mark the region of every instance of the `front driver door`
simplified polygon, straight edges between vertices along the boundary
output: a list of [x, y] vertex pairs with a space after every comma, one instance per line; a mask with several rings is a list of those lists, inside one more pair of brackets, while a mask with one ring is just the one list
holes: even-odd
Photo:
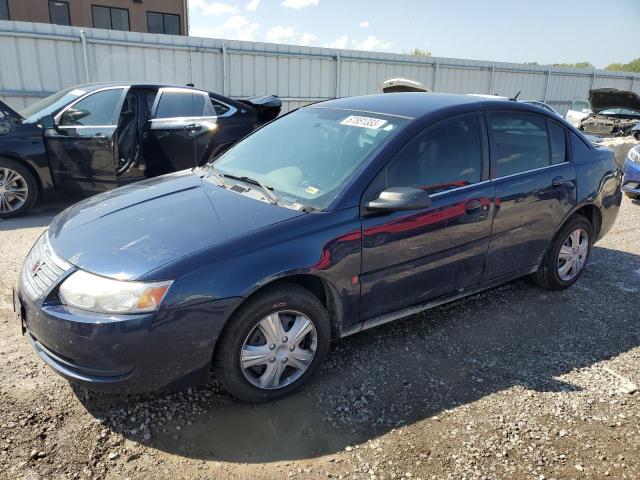
[[87, 95], [68, 106], [56, 116], [56, 129], [45, 130], [45, 143], [55, 184], [57, 188], [97, 192], [116, 187], [114, 136], [117, 128], [117, 118], [126, 90], [121, 87], [104, 89]]
[[363, 239], [361, 283], [361, 319], [366, 320], [430, 300], [477, 284], [481, 276], [490, 239], [493, 207], [493, 187], [488, 178], [488, 161], [486, 135], [481, 115], [466, 114], [442, 121], [428, 128], [408, 142], [394, 157], [365, 192], [363, 203], [373, 199], [386, 187], [417, 187], [429, 191], [432, 202], [430, 208], [414, 211], [403, 211], [379, 215], [368, 215], [363, 209], [362, 228]]

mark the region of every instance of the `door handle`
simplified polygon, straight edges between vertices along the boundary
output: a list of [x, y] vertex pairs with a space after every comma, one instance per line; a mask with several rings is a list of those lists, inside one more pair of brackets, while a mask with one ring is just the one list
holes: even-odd
[[552, 179], [552, 186], [553, 188], [566, 187], [571, 187], [571, 189], [574, 185], [572, 181], [568, 181], [566, 180], [562, 177], [561, 176], [557, 176]]
[[478, 200], [472, 200], [468, 202], [467, 202], [465, 206], [465, 212], [470, 215], [475, 214], [483, 210], [483, 204]]
[[186, 130], [194, 132], [199, 131], [202, 129], [202, 126], [197, 124], [192, 124], [185, 127], [183, 128]]
[[101, 139], [105, 139], [108, 137], [103, 133], [97, 133], [92, 136], [95, 138]]

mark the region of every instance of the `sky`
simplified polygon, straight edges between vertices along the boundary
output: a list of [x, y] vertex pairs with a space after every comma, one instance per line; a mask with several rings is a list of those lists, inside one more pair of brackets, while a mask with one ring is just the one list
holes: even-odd
[[392, 1], [362, 0], [189, 0], [190, 35], [195, 36], [326, 47], [342, 50], [349, 49], [407, 53], [416, 48], [431, 51], [433, 56], [508, 62], [569, 63], [588, 61], [601, 69], [612, 63], [625, 63], [640, 56], [640, 0], [396, 0]]

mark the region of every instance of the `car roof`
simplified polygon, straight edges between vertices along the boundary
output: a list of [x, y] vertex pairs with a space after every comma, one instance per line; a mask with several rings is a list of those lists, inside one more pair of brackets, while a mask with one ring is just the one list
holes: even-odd
[[328, 108], [357, 111], [380, 114], [398, 116], [413, 119], [425, 116], [440, 110], [463, 105], [487, 107], [494, 104], [504, 106], [506, 100], [493, 100], [488, 98], [475, 96], [440, 93], [420, 92], [399, 92], [395, 93], [380, 94], [341, 98], [317, 103], [306, 108]]
[[208, 91], [204, 89], [191, 87], [184, 85], [165, 83], [137, 82], [123, 81], [121, 82], [96, 82], [77, 85], [70, 88], [75, 88], [85, 90], [88, 92], [97, 90], [102, 88], [117, 87], [127, 87], [150, 88], [177, 88], [192, 89], [198, 91]]

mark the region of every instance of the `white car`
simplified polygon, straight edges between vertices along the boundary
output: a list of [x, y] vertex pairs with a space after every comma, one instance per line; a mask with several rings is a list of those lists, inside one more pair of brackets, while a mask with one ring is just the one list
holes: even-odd
[[575, 98], [572, 102], [570, 107], [565, 117], [566, 120], [575, 127], [578, 128], [582, 119], [583, 119], [592, 113], [591, 106], [588, 100], [579, 98]]

